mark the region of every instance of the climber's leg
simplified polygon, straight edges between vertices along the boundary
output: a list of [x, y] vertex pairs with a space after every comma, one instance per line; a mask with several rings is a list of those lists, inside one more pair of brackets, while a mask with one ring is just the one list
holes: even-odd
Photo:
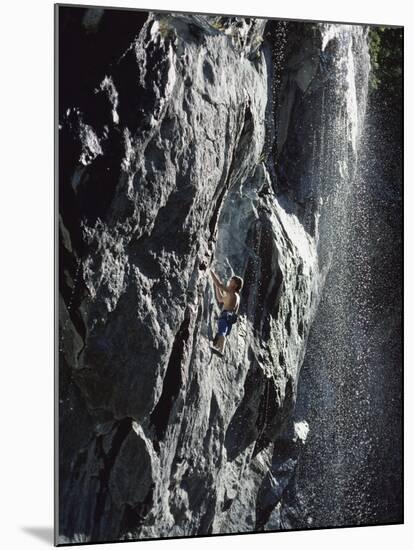
[[222, 335], [219, 335], [217, 339], [217, 343], [216, 346], [218, 350], [222, 353], [224, 353], [224, 349], [225, 345], [226, 337]]
[[229, 326], [227, 318], [226, 311], [219, 316], [218, 323], [217, 333], [215, 337], [214, 337], [212, 350], [222, 356], [224, 352], [224, 350], [226, 335], [229, 330]]

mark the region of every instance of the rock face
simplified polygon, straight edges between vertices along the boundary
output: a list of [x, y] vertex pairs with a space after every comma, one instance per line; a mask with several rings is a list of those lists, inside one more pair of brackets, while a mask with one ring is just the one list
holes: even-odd
[[[109, 54], [105, 48], [87, 89], [61, 92], [60, 126], [59, 219], [60, 238], [59, 383], [59, 542], [88, 542], [288, 528], [293, 479], [299, 454], [309, 429], [306, 422], [293, 417], [300, 369], [323, 278], [329, 230], [323, 238], [317, 221], [330, 218], [323, 204], [328, 194], [316, 171], [299, 174], [298, 167], [312, 160], [309, 125], [326, 112], [314, 103], [329, 86], [320, 56], [328, 30], [312, 30], [304, 57], [289, 51], [290, 79], [280, 81], [278, 103], [269, 83], [275, 78], [274, 50], [263, 42], [265, 25], [270, 33], [276, 24], [256, 19], [138, 13], [135, 27], [128, 17], [130, 43]], [[244, 278], [239, 322], [233, 327], [223, 361], [210, 353], [210, 344], [219, 311], [208, 272], [213, 265], [224, 279], [236, 273]], [[71, 21], [94, 42], [106, 43], [100, 33], [112, 16], [108, 10], [80, 10], [81, 18]], [[355, 159], [353, 125], [344, 114], [348, 129], [343, 144], [353, 161], [335, 165], [345, 181]], [[276, 141], [280, 162], [274, 170], [274, 152], [268, 153], [264, 141]], [[300, 151], [298, 119], [306, 138]], [[292, 150], [304, 161], [293, 165]]]

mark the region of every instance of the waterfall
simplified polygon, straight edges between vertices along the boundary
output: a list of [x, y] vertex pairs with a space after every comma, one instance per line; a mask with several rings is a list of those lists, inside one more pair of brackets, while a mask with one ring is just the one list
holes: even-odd
[[348, 25], [330, 25], [322, 25], [321, 70], [325, 78], [320, 98], [321, 103], [318, 142], [314, 148], [312, 162], [313, 171], [311, 184], [316, 190], [323, 205], [319, 222], [320, 263], [323, 271], [328, 270], [333, 250], [338, 254], [338, 241], [343, 239], [347, 230], [354, 187], [356, 183], [355, 177], [358, 164], [358, 152], [364, 125], [367, 98], [370, 63], [367, 42], [367, 28]]
[[[378, 128], [367, 137], [366, 127], [368, 80], [370, 68], [366, 28], [342, 25], [325, 25], [322, 30], [322, 58], [329, 73], [330, 87], [325, 86], [322, 94], [321, 127], [318, 146], [315, 151], [313, 185], [319, 185], [324, 203], [319, 224], [319, 255], [325, 282], [318, 311], [308, 342], [307, 352], [300, 379], [296, 415], [309, 421], [310, 435], [298, 469], [297, 492], [304, 511], [298, 525], [316, 527], [365, 524], [391, 520], [397, 508], [390, 490], [392, 477], [399, 466], [393, 467], [385, 450], [384, 432], [398, 443], [398, 411], [385, 399], [384, 373], [392, 377], [397, 357], [383, 350], [384, 320], [379, 310], [382, 299], [379, 293], [381, 275], [373, 267], [382, 249], [375, 245], [386, 231], [379, 221], [385, 216], [371, 196], [370, 186], [373, 176], [370, 171], [376, 155], [374, 139], [379, 139]], [[398, 375], [390, 383], [393, 387], [391, 394], [398, 395]], [[398, 461], [398, 450], [392, 460]], [[393, 413], [386, 412], [391, 406]]]

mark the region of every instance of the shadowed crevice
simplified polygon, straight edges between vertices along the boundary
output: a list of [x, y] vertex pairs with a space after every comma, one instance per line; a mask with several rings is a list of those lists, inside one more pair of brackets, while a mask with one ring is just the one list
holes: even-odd
[[181, 367], [184, 355], [185, 347], [190, 335], [189, 329], [190, 319], [189, 315], [185, 317], [175, 337], [163, 385], [163, 389], [159, 400], [150, 417], [150, 420], [156, 431], [158, 441], [163, 440], [165, 435], [174, 401], [179, 393], [182, 382]]

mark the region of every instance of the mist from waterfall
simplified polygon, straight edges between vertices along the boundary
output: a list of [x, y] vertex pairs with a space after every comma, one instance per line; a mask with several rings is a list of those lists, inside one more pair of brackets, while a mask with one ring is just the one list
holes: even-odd
[[[319, 223], [319, 248], [322, 274], [326, 277], [316, 318], [309, 338], [307, 351], [300, 378], [296, 411], [298, 418], [306, 418], [310, 426], [310, 434], [300, 464], [297, 485], [298, 499], [303, 510], [299, 525], [313, 527], [353, 525], [394, 521], [398, 517], [400, 501], [393, 489], [399, 484], [399, 420], [398, 399], [400, 379], [398, 373], [392, 374], [399, 363], [398, 350], [384, 350], [383, 333], [387, 334], [384, 304], [389, 300], [381, 294], [382, 276], [388, 270], [384, 250], [392, 250], [383, 213], [372, 192], [372, 182], [375, 177], [381, 177], [379, 168], [382, 160], [376, 157], [375, 139], [381, 139], [373, 121], [366, 127], [368, 84], [370, 61], [367, 40], [368, 29], [361, 26], [325, 25], [322, 31], [322, 54], [326, 59], [326, 67], [330, 72], [330, 86], [326, 86], [322, 94], [321, 127], [313, 161], [313, 185], [322, 187], [322, 200], [327, 208], [323, 208]], [[386, 396], [393, 396], [395, 401], [390, 403]], [[398, 327], [394, 327], [393, 335], [398, 335]]]
[[321, 104], [319, 126], [315, 132], [315, 143], [312, 158], [311, 186], [320, 197], [321, 209], [317, 237], [319, 241], [320, 263], [322, 272], [327, 272], [333, 253], [340, 254], [337, 245], [344, 237], [349, 225], [349, 217], [352, 211], [353, 192], [356, 181], [356, 174], [361, 137], [363, 133], [367, 99], [370, 62], [367, 41], [367, 29], [361, 26], [322, 24], [322, 45], [321, 58], [322, 70], [327, 75], [320, 98]]

